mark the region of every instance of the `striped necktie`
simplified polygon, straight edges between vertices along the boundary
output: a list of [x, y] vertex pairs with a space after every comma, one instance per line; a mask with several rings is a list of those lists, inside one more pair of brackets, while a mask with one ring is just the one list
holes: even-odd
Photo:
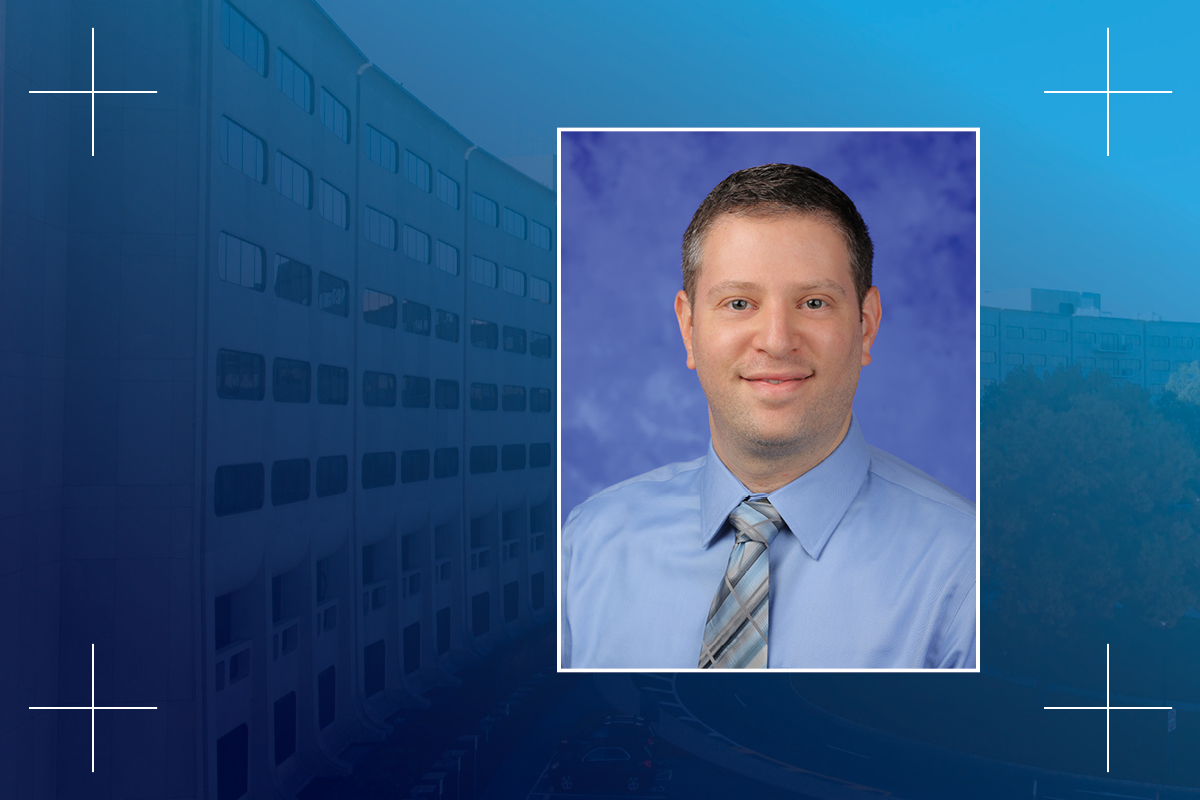
[[722, 583], [710, 607], [699, 662], [699, 668], [763, 668], [767, 666], [769, 614], [769, 568], [768, 547], [783, 525], [782, 518], [767, 499], [744, 500], [728, 517], [736, 532], [736, 539]]

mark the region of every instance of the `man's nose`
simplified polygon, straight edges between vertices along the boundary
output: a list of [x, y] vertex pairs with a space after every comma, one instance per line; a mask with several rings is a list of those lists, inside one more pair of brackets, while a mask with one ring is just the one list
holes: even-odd
[[759, 322], [755, 344], [756, 348], [773, 357], [783, 358], [798, 348], [799, 331], [796, 310], [789, 307], [772, 304], [762, 308], [759, 314]]

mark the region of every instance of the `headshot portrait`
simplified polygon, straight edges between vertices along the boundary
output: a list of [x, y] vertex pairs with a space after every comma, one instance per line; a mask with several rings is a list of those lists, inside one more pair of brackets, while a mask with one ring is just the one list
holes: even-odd
[[977, 669], [977, 416], [978, 134], [975, 130], [887, 131], [561, 131], [560, 135], [561, 393], [560, 668], [647, 670], [726, 669], [865, 670]]

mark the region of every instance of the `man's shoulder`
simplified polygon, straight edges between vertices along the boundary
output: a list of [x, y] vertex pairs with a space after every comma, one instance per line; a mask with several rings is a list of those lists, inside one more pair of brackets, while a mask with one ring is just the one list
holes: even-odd
[[968, 519], [973, 527], [976, 514], [975, 505], [964, 497], [941, 483], [926, 473], [891, 454], [872, 446], [870, 450], [871, 458], [869, 470], [871, 474], [894, 487], [896, 495], [918, 505], [942, 511], [948, 518], [953, 519], [962, 515], [964, 524]]
[[707, 458], [701, 457], [692, 461], [671, 463], [612, 485], [598, 492], [576, 507], [568, 517], [567, 523], [580, 522], [590, 517], [603, 516], [633, 507], [644, 507], [647, 502], [661, 502], [673, 499], [683, 499], [691, 495], [697, 496], [695, 483], [704, 467]]

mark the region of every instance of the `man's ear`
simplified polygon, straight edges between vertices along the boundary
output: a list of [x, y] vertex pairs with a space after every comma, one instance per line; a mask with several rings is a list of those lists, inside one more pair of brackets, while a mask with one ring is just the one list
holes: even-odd
[[877, 287], [872, 286], [864, 298], [861, 311], [862, 337], [862, 366], [868, 365], [871, 361], [870, 349], [878, 333], [882, 313], [879, 293]]
[[683, 341], [687, 354], [686, 366], [694, 370], [696, 366], [693, 354], [692, 339], [692, 308], [685, 291], [681, 290], [677, 294], [675, 301], [675, 309]]

